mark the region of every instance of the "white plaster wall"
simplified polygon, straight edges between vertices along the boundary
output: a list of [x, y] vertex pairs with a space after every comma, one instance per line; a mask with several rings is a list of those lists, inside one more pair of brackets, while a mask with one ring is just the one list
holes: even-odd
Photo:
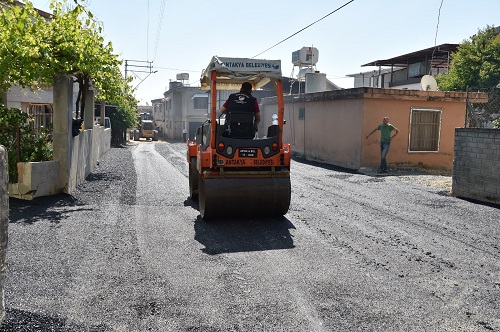
[[36, 197], [51, 195], [61, 192], [59, 187], [58, 189], [59, 173], [59, 161], [47, 161], [45, 162], [34, 162], [18, 163], [18, 183], [12, 184], [9, 185], [9, 194], [18, 198], [26, 199], [30, 200]]
[[95, 126], [94, 129], [82, 131], [79, 135], [73, 138], [72, 151], [70, 166], [70, 179], [69, 177], [67, 192], [69, 193], [73, 192], [78, 185], [84, 182], [87, 177], [96, 167], [97, 163], [104, 153], [110, 150], [111, 146], [111, 129], [106, 129], [100, 126]]

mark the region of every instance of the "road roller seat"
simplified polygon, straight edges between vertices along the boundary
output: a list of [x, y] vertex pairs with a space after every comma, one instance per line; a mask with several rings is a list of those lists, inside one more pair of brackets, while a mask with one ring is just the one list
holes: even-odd
[[255, 121], [253, 112], [245, 112], [229, 111], [226, 115], [224, 126], [223, 136], [233, 138], [253, 139], [255, 135], [254, 125], [254, 121]]

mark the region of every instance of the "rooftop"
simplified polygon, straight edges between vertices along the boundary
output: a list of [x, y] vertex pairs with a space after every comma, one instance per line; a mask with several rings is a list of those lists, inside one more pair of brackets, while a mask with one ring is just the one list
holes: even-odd
[[446, 68], [449, 64], [449, 54], [455, 52], [460, 44], [442, 44], [436, 46], [414, 52], [383, 60], [376, 60], [366, 64], [362, 65], [363, 67], [368, 66], [387, 66], [408, 67], [409, 64], [414, 63], [422, 62], [426, 61], [430, 63], [432, 68]]

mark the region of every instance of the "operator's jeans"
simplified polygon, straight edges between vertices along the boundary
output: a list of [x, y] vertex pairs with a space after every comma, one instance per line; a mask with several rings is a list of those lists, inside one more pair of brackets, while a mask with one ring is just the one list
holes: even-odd
[[387, 170], [387, 164], [386, 157], [390, 147], [390, 142], [381, 142], [380, 146], [381, 148], [381, 158], [380, 169], [383, 170]]

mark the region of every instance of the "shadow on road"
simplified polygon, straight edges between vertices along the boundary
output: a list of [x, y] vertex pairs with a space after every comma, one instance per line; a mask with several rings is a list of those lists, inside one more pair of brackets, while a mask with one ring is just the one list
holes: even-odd
[[[14, 223], [23, 222], [27, 224], [32, 224], [39, 221], [48, 221], [52, 223], [58, 223], [67, 218], [64, 214], [76, 211], [72, 208], [71, 211], [65, 210], [63, 208], [77, 205], [74, 198], [70, 195], [66, 194], [59, 194], [57, 195], [47, 196], [36, 198], [30, 201], [10, 198], [9, 203], [9, 222]], [[92, 210], [90, 209], [85, 209], [86, 210]]]
[[202, 251], [207, 254], [214, 255], [225, 253], [261, 251], [283, 249], [291, 249], [295, 247], [292, 236], [289, 230], [296, 228], [286, 217], [274, 218], [236, 219], [230, 219], [212, 220], [208, 222], [203, 220], [199, 217], [194, 221], [195, 239], [205, 247]]
[[66, 319], [58, 317], [54, 317], [42, 314], [25, 311], [17, 309], [7, 308], [6, 313], [6, 318], [0, 329], [0, 332], [40, 331], [46, 331], [69, 332], [85, 331], [100, 332], [110, 331], [109, 327], [104, 325], [92, 326], [87, 326], [68, 323]]
[[[303, 164], [317, 167], [338, 172], [352, 174], [358, 174], [358, 171], [355, 169], [346, 168], [316, 161], [312, 161], [301, 158], [295, 157], [293, 157], [293, 161], [299, 163]], [[292, 164], [292, 168], [293, 170], [293, 166]]]

